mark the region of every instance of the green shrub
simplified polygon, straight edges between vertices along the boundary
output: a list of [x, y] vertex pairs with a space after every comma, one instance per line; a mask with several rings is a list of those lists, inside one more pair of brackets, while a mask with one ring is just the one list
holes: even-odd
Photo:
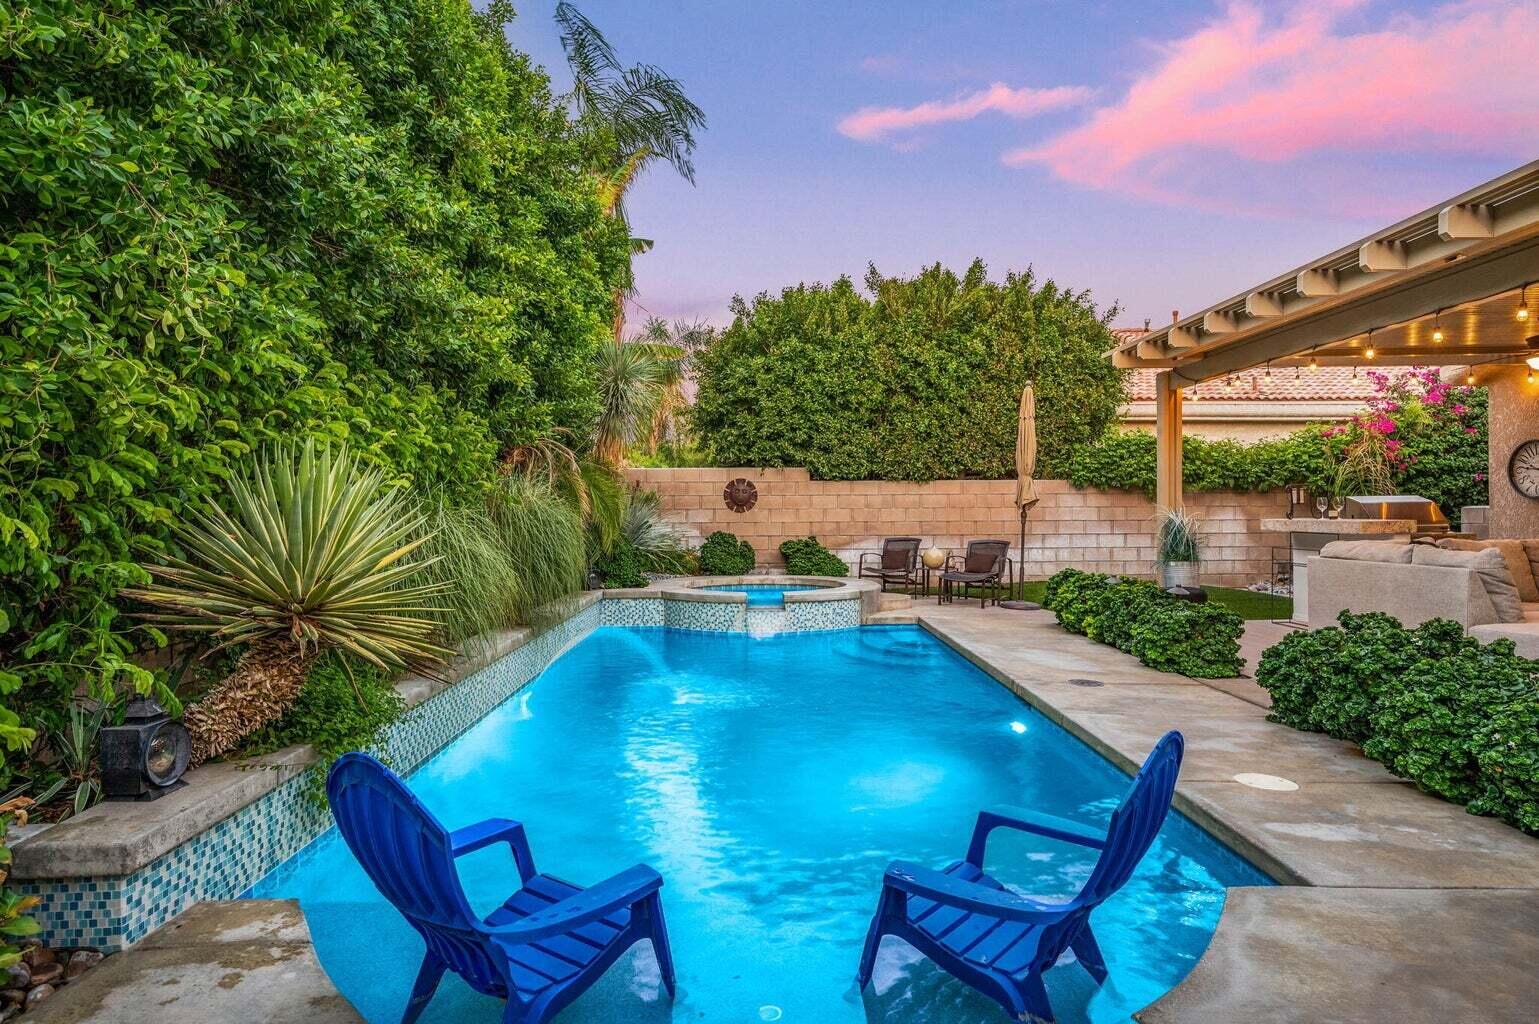
[[1093, 592], [1096, 596], [1093, 612], [1085, 622], [1085, 636], [1125, 651], [1132, 651], [1135, 624], [1144, 616], [1150, 613], [1150, 605], [1165, 599], [1160, 589], [1154, 582], [1137, 580], [1114, 586], [1104, 586]]
[[643, 571], [643, 560], [639, 551], [628, 541], [622, 538], [614, 546], [610, 553], [598, 559], [594, 567], [601, 578], [601, 584], [605, 589], [643, 587], [649, 583]]
[[1031, 380], [1036, 386], [1040, 472], [1059, 474], [1076, 448], [1096, 440], [1115, 420], [1124, 376], [1103, 355], [1113, 342], [1106, 325], [1114, 310], [1098, 311], [1087, 294], [1037, 280], [1030, 270], [991, 282], [981, 261], [960, 274], [932, 265], [910, 279], [884, 277], [873, 268], [866, 274], [864, 295], [848, 277], [827, 286], [804, 284], [732, 303], [733, 323], [694, 357], [698, 391], [691, 418], [696, 437], [719, 465], [806, 466], [815, 478], [921, 480], [963, 477], [1005, 478], [1013, 475], [1018, 403], [1022, 386]]
[[778, 550], [784, 560], [786, 573], [793, 575], [844, 577], [848, 575], [849, 569], [845, 562], [819, 543], [814, 536], [803, 539], [789, 539], [781, 543]]
[[1341, 626], [1291, 634], [1263, 653], [1256, 679], [1272, 694], [1272, 719], [1298, 728], [1315, 730], [1361, 743], [1364, 753], [1430, 793], [1465, 804], [1472, 813], [1493, 815], [1529, 832], [1539, 833], [1539, 663], [1517, 657], [1510, 640], [1481, 645], [1454, 622], [1435, 619], [1409, 630], [1385, 614], [1341, 615]]
[[1469, 808], [1476, 813], [1494, 815], [1530, 833], [1539, 834], [1539, 741], [1539, 690], [1530, 674], [1526, 685], [1494, 695], [1486, 704], [1471, 741], [1471, 746], [1484, 791], [1470, 803]]
[[246, 754], [266, 753], [303, 742], [313, 746], [320, 760], [319, 769], [310, 773], [309, 790], [312, 797], [324, 802], [324, 777], [332, 762], [343, 754], [355, 750], [378, 750], [386, 729], [401, 718], [406, 706], [388, 674], [334, 651], [314, 664], [295, 703], [281, 720], [254, 733], [243, 746]]
[[8, 840], [8, 833], [13, 820], [12, 812], [0, 812], [0, 970], [13, 966], [21, 959], [21, 950], [10, 943], [11, 939], [24, 939], [41, 931], [41, 925], [26, 913], [41, 902], [41, 897], [36, 895], [23, 895], [6, 885], [13, 855]]
[[1243, 663], [1238, 652], [1245, 621], [1238, 615], [1215, 604], [1196, 604], [1166, 595], [1154, 583], [1065, 569], [1048, 579], [1043, 606], [1054, 612], [1063, 628], [1115, 646], [1135, 656], [1150, 667], [1198, 678], [1220, 678], [1238, 675]]
[[1082, 634], [1086, 632], [1086, 618], [1094, 613], [1102, 589], [1110, 585], [1111, 578], [1103, 574], [1086, 572], [1073, 569], [1064, 569], [1050, 577], [1044, 594], [1044, 607], [1055, 612], [1061, 625], [1070, 632]]
[[687, 575], [696, 568], [696, 557], [688, 550], [681, 528], [664, 518], [660, 506], [660, 499], [655, 491], [635, 490], [630, 493], [622, 524], [621, 539], [636, 551], [643, 570], [664, 574]]
[[757, 561], [752, 545], [725, 531], [717, 531], [707, 537], [698, 552], [699, 572], [703, 575], [741, 576], [751, 572]]
[[1239, 675], [1243, 665], [1239, 642], [1244, 629], [1244, 620], [1237, 614], [1213, 603], [1200, 604], [1163, 596], [1158, 600], [1148, 602], [1131, 625], [1132, 643], [1128, 650], [1149, 667], [1195, 678], [1227, 678]]
[[558, 426], [582, 428], [598, 410], [589, 364], [597, 341], [609, 334], [614, 290], [628, 274], [629, 242], [623, 221], [605, 215], [584, 137], [572, 128], [543, 71], [507, 44], [501, 27], [463, 3], [384, 2], [186, 4], [111, 0], [33, 0], [0, 13], [0, 135], [0, 613], [0, 739], [13, 751], [27, 742], [23, 731], [62, 728], [68, 699], [83, 684], [101, 698], [120, 685], [150, 685], [130, 659], [148, 633], [132, 633], [115, 595], [124, 585], [148, 582], [132, 563], [174, 547], [169, 528], [212, 494], [251, 448], [276, 438], [344, 440], [393, 480], [469, 502], [487, 488], [502, 449]]

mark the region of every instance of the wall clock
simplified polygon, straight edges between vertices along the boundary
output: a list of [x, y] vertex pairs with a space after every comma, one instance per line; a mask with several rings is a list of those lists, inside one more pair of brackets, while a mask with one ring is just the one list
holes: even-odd
[[1539, 499], [1539, 438], [1523, 442], [1515, 449], [1509, 461], [1508, 474], [1512, 486], [1521, 494], [1532, 499]]

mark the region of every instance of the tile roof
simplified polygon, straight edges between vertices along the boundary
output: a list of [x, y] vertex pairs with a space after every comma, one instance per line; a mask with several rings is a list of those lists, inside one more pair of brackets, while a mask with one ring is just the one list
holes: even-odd
[[[1259, 368], [1236, 375], [1230, 388], [1221, 379], [1205, 382], [1194, 388], [1198, 400], [1289, 402], [1354, 402], [1366, 400], [1376, 392], [1366, 374], [1355, 375], [1351, 367], [1327, 367], [1297, 373], [1291, 368], [1276, 368], [1269, 377]], [[1142, 368], [1129, 371], [1127, 382], [1128, 400], [1133, 401], [1152, 401], [1155, 396], [1156, 369]], [[1112, 328], [1119, 345], [1147, 332], [1140, 328]]]

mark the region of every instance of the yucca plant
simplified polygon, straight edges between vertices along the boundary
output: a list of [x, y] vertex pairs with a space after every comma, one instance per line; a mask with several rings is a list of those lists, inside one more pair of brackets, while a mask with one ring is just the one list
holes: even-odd
[[344, 446], [334, 451], [307, 441], [302, 448], [280, 444], [258, 459], [249, 477], [233, 477], [229, 486], [230, 513], [211, 503], [195, 521], [177, 530], [188, 556], [148, 567], [157, 582], [127, 592], [129, 596], [169, 611], [145, 617], [164, 627], [208, 634], [213, 641], [211, 652], [240, 643], [245, 649], [233, 671], [185, 713], [194, 764], [232, 750], [251, 732], [279, 718], [295, 699], [316, 656], [328, 647], [344, 650], [382, 669], [399, 669], [411, 661], [435, 661], [451, 653], [436, 642], [440, 628], [436, 600], [451, 584], [423, 580], [419, 575], [432, 561], [407, 557], [431, 535], [422, 530], [423, 516], [398, 488], [386, 488], [383, 472], [360, 465]]

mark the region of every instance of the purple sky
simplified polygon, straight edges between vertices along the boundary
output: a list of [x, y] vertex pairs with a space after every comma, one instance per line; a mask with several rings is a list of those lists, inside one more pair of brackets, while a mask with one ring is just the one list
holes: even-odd
[[[637, 319], [647, 314], [726, 321], [729, 298], [847, 274], [859, 278], [872, 261], [885, 273], [907, 274], [936, 259], [959, 269], [977, 255], [997, 274], [1026, 267], [1123, 308], [1118, 324], [1165, 323], [1174, 307], [1189, 313], [1539, 155], [1539, 2], [1334, 0], [1222, 3], [1205, 0], [950, 0], [946, 3], [771, 0], [588, 0], [578, 6], [605, 31], [625, 62], [654, 62], [681, 80], [711, 120], [697, 150], [695, 188], [660, 166], [636, 186], [629, 203], [637, 235], [656, 240], [655, 251], [638, 259]], [[509, 36], [550, 70], [560, 89], [568, 82], [549, 1], [521, 3]]]

